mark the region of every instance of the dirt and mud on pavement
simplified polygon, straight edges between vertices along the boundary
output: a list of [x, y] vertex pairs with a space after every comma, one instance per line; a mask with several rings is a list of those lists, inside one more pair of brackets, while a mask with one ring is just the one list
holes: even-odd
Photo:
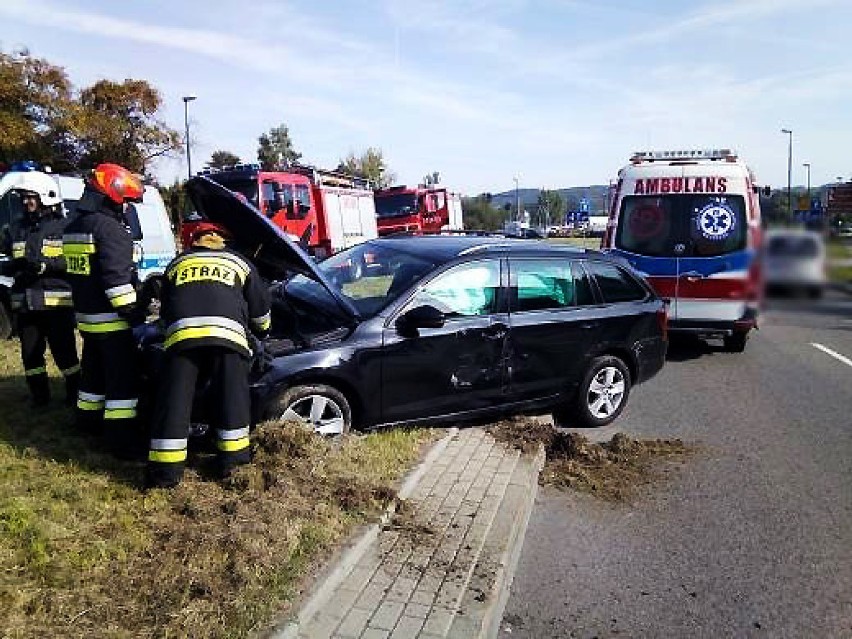
[[557, 430], [550, 424], [526, 417], [518, 417], [497, 422], [487, 430], [497, 440], [508, 444], [526, 453], [532, 453], [542, 444], [546, 453], [546, 462], [539, 478], [540, 484], [564, 488], [571, 488], [592, 494], [609, 501], [626, 501], [632, 498], [638, 489], [664, 476], [671, 467], [664, 462], [681, 461], [695, 452], [696, 447], [685, 443], [679, 439], [634, 439], [622, 433], [616, 433], [610, 441], [599, 444], [591, 442], [582, 434]]

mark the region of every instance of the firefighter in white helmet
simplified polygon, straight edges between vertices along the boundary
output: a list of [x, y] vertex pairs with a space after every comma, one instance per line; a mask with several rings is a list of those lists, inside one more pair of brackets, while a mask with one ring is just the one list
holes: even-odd
[[19, 172], [13, 190], [20, 198], [24, 214], [20, 224], [6, 239], [6, 251], [14, 258], [3, 266], [3, 273], [14, 278], [11, 294], [12, 309], [17, 313], [17, 323], [25, 374], [34, 405], [39, 406], [48, 404], [50, 396], [45, 357], [46, 346], [49, 345], [52, 354], [66, 381], [66, 402], [73, 405], [76, 401], [80, 375], [80, 368], [76, 348], [71, 287], [65, 278], [66, 265], [62, 249], [62, 237], [67, 221], [64, 217], [57, 183], [50, 175], [36, 171]]

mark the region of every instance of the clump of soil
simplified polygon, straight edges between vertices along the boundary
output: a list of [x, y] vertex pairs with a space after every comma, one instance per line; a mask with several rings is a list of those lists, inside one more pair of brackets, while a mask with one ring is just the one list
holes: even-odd
[[661, 461], [681, 459], [696, 450], [679, 439], [634, 439], [622, 433], [616, 433], [609, 442], [592, 443], [582, 434], [558, 431], [551, 425], [527, 418], [516, 418], [499, 422], [488, 430], [494, 438], [527, 453], [535, 452], [541, 444], [544, 448], [547, 459], [539, 478], [540, 484], [580, 490], [610, 501], [625, 501], [634, 495], [637, 489], [662, 476]]
[[436, 534], [436, 529], [430, 525], [418, 520], [418, 514], [415, 506], [409, 500], [399, 500], [397, 504], [397, 508], [392, 518], [385, 527], [386, 529], [399, 531], [409, 537], [421, 539], [425, 536], [432, 536]]

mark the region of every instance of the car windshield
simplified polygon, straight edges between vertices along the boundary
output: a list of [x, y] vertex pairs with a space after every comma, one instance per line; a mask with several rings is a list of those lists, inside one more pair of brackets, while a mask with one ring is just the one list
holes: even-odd
[[[373, 317], [408, 290], [427, 273], [435, 267], [436, 263], [422, 257], [401, 251], [381, 243], [367, 242], [340, 252], [319, 263], [317, 267], [337, 291], [347, 298], [364, 318]], [[284, 289], [288, 296], [333, 314], [340, 315], [339, 305], [321, 284], [303, 275], [297, 275], [289, 280]]]
[[793, 258], [807, 259], [817, 257], [819, 253], [819, 246], [818, 242], [815, 238], [808, 236], [782, 236], [774, 236], [769, 239], [767, 247], [767, 254], [772, 257]]
[[616, 247], [632, 253], [657, 257], [708, 257], [722, 255], [746, 248], [747, 228], [744, 203], [742, 196], [692, 195], [669, 195], [661, 197], [632, 196], [623, 198], [615, 240]]
[[410, 215], [415, 212], [417, 203], [415, 194], [411, 193], [399, 193], [401, 194], [387, 195], [375, 198], [376, 213], [378, 218], [397, 217], [399, 216]]

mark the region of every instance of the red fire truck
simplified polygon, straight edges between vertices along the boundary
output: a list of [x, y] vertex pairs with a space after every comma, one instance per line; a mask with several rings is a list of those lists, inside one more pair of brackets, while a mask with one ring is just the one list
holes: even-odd
[[420, 185], [416, 187], [409, 187], [401, 185], [375, 191], [375, 203], [379, 236], [402, 232], [427, 233], [435, 233], [445, 230], [463, 230], [461, 199], [459, 194], [453, 193], [442, 187]]
[[[367, 181], [309, 166], [293, 165], [282, 171], [265, 171], [257, 164], [242, 164], [215, 170], [207, 170], [200, 173], [242, 196], [278, 226], [320, 259], [340, 250], [378, 236], [372, 189]], [[183, 224], [182, 237], [185, 247], [192, 231], [193, 223]]]

